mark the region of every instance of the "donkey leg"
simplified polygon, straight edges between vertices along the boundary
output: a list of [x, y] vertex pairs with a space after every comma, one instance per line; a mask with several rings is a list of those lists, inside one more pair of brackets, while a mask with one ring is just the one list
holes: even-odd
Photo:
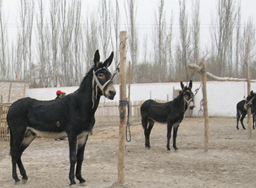
[[167, 150], [170, 150], [170, 140], [171, 136], [172, 124], [169, 122], [168, 121], [167, 128], [167, 146], [166, 144]]
[[245, 118], [246, 114], [247, 113], [243, 114], [242, 115], [242, 116], [240, 120], [241, 123], [244, 130], [246, 129], [243, 123], [243, 119]]
[[85, 139], [84, 143], [81, 144], [83, 145], [78, 145], [77, 159], [76, 174], [76, 178], [81, 182], [79, 183], [83, 183], [87, 181], [86, 180], [82, 178], [81, 172], [83, 160], [84, 158], [84, 152], [86, 143], [88, 139], [88, 134]]
[[147, 140], [148, 148], [152, 147], [150, 145], [150, 134], [152, 129], [154, 125], [154, 121], [151, 119], [148, 120], [149, 123], [147, 131]]
[[73, 135], [68, 135], [69, 142], [70, 158], [70, 169], [69, 173], [70, 185], [76, 184], [75, 180], [74, 179], [74, 173], [75, 165], [77, 161], [76, 144], [77, 146], [77, 137]]
[[11, 156], [12, 160], [12, 176], [15, 181], [15, 183], [19, 182], [20, 180], [17, 175], [16, 165], [17, 163], [18, 158], [18, 154], [16, 152], [12, 152]]
[[26, 132], [25, 137], [22, 142], [20, 150], [19, 158], [17, 162], [20, 172], [21, 173], [23, 182], [25, 183], [28, 179], [26, 172], [21, 160], [21, 156], [22, 154], [25, 150], [35, 138], [36, 136], [36, 134], [35, 134], [29, 130], [29, 131]]
[[238, 124], [239, 126], [239, 120], [241, 115], [238, 111], [236, 116], [237, 120], [237, 124], [236, 127], [238, 131], [239, 129]]
[[177, 125], [174, 125], [173, 132], [173, 147], [176, 151], [177, 150], [179, 149], [176, 147], [176, 141], [177, 133], [179, 126], [179, 124], [175, 124]]
[[148, 131], [146, 130], [148, 130], [147, 126], [148, 122], [148, 118], [146, 117], [142, 117], [142, 126], [144, 130], [145, 142], [145, 147], [148, 148], [149, 148], [149, 142], [148, 137], [147, 134], [148, 136]]
[[[15, 134], [14, 135], [11, 129], [11, 137], [10, 144], [11, 150], [10, 152], [12, 160], [12, 176], [16, 183], [20, 181], [20, 179], [18, 178], [16, 166], [18, 164], [19, 166], [20, 162], [17, 162], [20, 160], [21, 152], [21, 146], [24, 135], [23, 132], [19, 133], [15, 132]], [[23, 168], [24, 170], [24, 167]]]
[[24, 182], [25, 184], [28, 179], [26, 172], [21, 160], [21, 157], [20, 157], [17, 162], [20, 172], [21, 173], [23, 182]]
[[252, 114], [253, 118], [253, 129], [255, 129], [255, 114]]

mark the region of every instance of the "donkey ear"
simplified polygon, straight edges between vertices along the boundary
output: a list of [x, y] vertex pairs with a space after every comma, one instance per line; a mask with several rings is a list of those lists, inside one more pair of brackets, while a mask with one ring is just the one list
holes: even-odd
[[109, 67], [111, 64], [113, 60], [114, 53], [112, 52], [108, 59], [106, 60], [105, 61], [103, 65], [106, 67]]
[[96, 50], [94, 57], [94, 64], [96, 68], [99, 66], [100, 60], [99, 50]]
[[190, 80], [189, 87], [191, 90], [192, 86], [192, 80]]
[[184, 85], [182, 81], [180, 83], [181, 88], [183, 89], [184, 87]]

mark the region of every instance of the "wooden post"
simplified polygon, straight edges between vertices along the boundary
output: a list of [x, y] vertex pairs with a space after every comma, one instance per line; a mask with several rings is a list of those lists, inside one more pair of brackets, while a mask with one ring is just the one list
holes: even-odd
[[[246, 52], [245, 61], [247, 72], [247, 95], [249, 95], [251, 91], [250, 78], [249, 60], [249, 53], [250, 47], [249, 43], [247, 43], [246, 48]], [[252, 125], [251, 120], [252, 122], [251, 117], [251, 109], [249, 109], [247, 110], [248, 118], [248, 130], [249, 138], [253, 137], [252, 136]]]
[[204, 116], [204, 124], [205, 128], [204, 133], [205, 136], [204, 141], [204, 151], [207, 152], [209, 148], [209, 119], [208, 112], [207, 97], [206, 80], [207, 82], [206, 67], [204, 60], [202, 63], [202, 70], [201, 68], [202, 75], [202, 79], [203, 85], [202, 83], [203, 100]]
[[123, 184], [125, 183], [125, 167], [124, 163], [125, 143], [125, 132], [126, 112], [126, 104], [123, 103], [126, 99], [126, 31], [121, 31], [120, 34], [120, 78], [119, 76], [120, 82], [120, 102], [119, 106], [120, 116], [119, 133], [118, 152], [118, 183]]
[[131, 63], [129, 60], [128, 73], [128, 95], [129, 109], [129, 119], [131, 122], [131, 113], [132, 115], [131, 109], [132, 105], [130, 101], [131, 86], [132, 74]]
[[8, 101], [10, 104], [11, 97], [12, 83], [11, 81], [9, 87]]

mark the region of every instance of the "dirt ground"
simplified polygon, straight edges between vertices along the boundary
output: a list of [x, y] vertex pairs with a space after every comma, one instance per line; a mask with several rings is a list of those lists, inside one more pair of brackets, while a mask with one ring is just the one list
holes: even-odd
[[[87, 143], [82, 171], [83, 177], [87, 180], [84, 186], [90, 188], [115, 188], [119, 187], [140, 188], [170, 188], [168, 187], [181, 188], [199, 187], [206, 188], [218, 187], [225, 188], [251, 188], [256, 187], [256, 130], [253, 130], [252, 138], [249, 138], [248, 130], [236, 130], [235, 126], [236, 122], [235, 118], [211, 118], [209, 123], [210, 129], [209, 148], [208, 152], [204, 152], [204, 124], [203, 119], [197, 118], [187, 118], [181, 124], [178, 132], [177, 143], [178, 150], [176, 153], [172, 148], [171, 152], [166, 150], [166, 125], [162, 124], [155, 124], [151, 134], [151, 149], [149, 150], [144, 148], [144, 139], [143, 130], [140, 124], [131, 126], [132, 138], [132, 142], [126, 143], [125, 162], [125, 186], [117, 185], [117, 159], [118, 137], [118, 125], [109, 126], [107, 127], [95, 125], [95, 128]], [[55, 188], [69, 187], [69, 178], [68, 180], [69, 166], [68, 145], [67, 140], [61, 141], [37, 138], [24, 153], [22, 157], [29, 179], [26, 184], [21, 183], [15, 185], [11, 175], [11, 160], [9, 154], [9, 142], [1, 142], [0, 153], [0, 188], [21, 187], [32, 188], [36, 187]], [[78, 184], [71, 187], [82, 187]]]

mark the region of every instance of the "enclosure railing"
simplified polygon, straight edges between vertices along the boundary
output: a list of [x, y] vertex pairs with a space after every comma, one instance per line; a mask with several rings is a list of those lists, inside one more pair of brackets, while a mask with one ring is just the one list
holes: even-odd
[[11, 104], [12, 103], [0, 103], [0, 140], [7, 141], [9, 140], [9, 130], [8, 128], [6, 119], [7, 113]]
[[[95, 115], [96, 121], [96, 125], [102, 126], [115, 125], [119, 125], [119, 120], [120, 122], [119, 115], [119, 103], [117, 102], [103, 102], [99, 104], [99, 105]], [[133, 101], [135, 102], [130, 102], [130, 118], [129, 120], [130, 124], [136, 124], [140, 122], [140, 107], [143, 101]]]

